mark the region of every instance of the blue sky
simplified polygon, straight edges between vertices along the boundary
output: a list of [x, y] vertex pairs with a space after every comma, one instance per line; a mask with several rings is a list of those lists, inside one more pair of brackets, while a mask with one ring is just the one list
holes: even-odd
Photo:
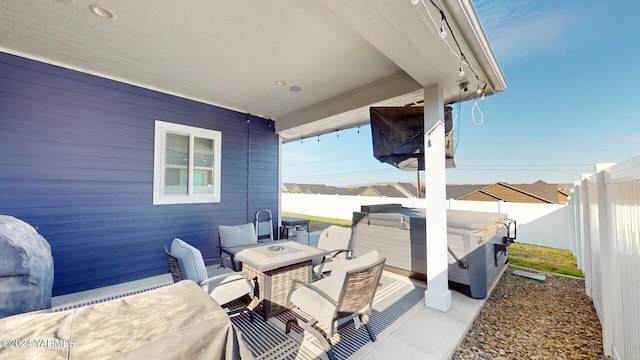
[[[481, 126], [473, 125], [471, 113], [473, 101], [462, 102], [454, 129], [457, 145], [455, 156], [456, 168], [447, 170], [447, 184], [487, 184], [499, 181], [511, 183], [530, 183], [540, 179], [552, 183], [571, 183], [580, 179], [581, 174], [592, 173], [594, 164], [606, 162], [621, 162], [640, 155], [640, 0], [599, 1], [587, 0], [484, 0], [473, 2], [508, 84], [506, 91], [477, 102], [485, 118]], [[373, 157], [369, 125], [324, 135], [319, 138], [284, 144], [283, 149], [283, 182], [324, 184], [341, 186], [393, 182], [416, 182], [416, 172], [406, 172], [379, 162]]]

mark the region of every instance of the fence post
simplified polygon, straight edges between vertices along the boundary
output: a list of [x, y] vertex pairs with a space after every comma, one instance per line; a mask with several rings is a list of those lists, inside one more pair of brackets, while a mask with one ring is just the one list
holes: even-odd
[[582, 191], [579, 182], [575, 182], [574, 185], [573, 191], [570, 197], [571, 209], [571, 224], [573, 244], [572, 251], [577, 260], [577, 267], [584, 272], [584, 259], [581, 229], [582, 217], [580, 203], [581, 199], [580, 195]]
[[583, 270], [585, 277], [585, 293], [593, 299], [593, 280], [592, 250], [592, 244], [591, 223], [589, 195], [589, 179], [590, 175], [583, 175], [581, 196], [581, 200], [582, 226], [581, 235], [582, 233], [583, 250], [584, 270]]
[[608, 200], [605, 179], [608, 174], [608, 168], [611, 164], [596, 164], [598, 216], [600, 251], [601, 289], [602, 293], [601, 297], [603, 314], [601, 320], [603, 335], [603, 347], [606, 356], [611, 356], [613, 345], [613, 330], [614, 310], [612, 304], [614, 303], [613, 298], [618, 293], [612, 272], [612, 241], [610, 227], [609, 201]]

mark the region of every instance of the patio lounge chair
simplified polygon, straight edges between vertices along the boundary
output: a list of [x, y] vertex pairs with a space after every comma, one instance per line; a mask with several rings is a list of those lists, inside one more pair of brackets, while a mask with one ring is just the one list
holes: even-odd
[[324, 256], [321, 260], [313, 260], [313, 271], [316, 276], [323, 277], [328, 273], [330, 273], [336, 263], [333, 259], [349, 259], [352, 253], [351, 244], [352, 230], [349, 228], [333, 225], [331, 225], [324, 229], [320, 234], [317, 247], [321, 249], [332, 251], [329, 255]]
[[[220, 274], [209, 278], [207, 272], [202, 256], [199, 250], [183, 241], [181, 239], [175, 238], [172, 242], [170, 251], [165, 245], [164, 249], [174, 283], [184, 280], [191, 280], [199, 285], [219, 304], [224, 308], [226, 305], [240, 299], [245, 296], [253, 297], [254, 293], [254, 285], [239, 272], [233, 272], [227, 269]], [[227, 307], [226, 308], [230, 316], [244, 312], [248, 312], [250, 317], [250, 321], [253, 322], [253, 313], [245, 306], [233, 308]]]
[[351, 320], [353, 320], [357, 330], [362, 323], [367, 331], [372, 341], [376, 340], [375, 336], [367, 325], [371, 312], [374, 296], [377, 289], [386, 259], [378, 259], [378, 252], [374, 250], [355, 259], [338, 261], [333, 270], [331, 275], [310, 284], [299, 280], [293, 280], [292, 288], [288, 298], [288, 303], [296, 305], [308, 318], [306, 322], [300, 319], [289, 320], [286, 325], [286, 333], [290, 333], [291, 325], [294, 323], [317, 338], [330, 359], [333, 359], [330, 340], [339, 329], [338, 323], [345, 325]]
[[218, 229], [219, 239], [220, 261], [221, 266], [226, 267], [230, 267], [235, 271], [239, 271], [241, 268], [241, 263], [234, 259], [234, 254], [230, 252], [225, 252], [226, 248], [256, 244], [258, 243], [258, 239], [253, 222], [251, 223], [232, 226], [220, 225]]

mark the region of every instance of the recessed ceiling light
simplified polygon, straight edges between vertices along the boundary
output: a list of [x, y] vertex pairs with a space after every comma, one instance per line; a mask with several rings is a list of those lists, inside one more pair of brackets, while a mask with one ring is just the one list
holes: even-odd
[[298, 86], [291, 86], [289, 89], [290, 91], [295, 92], [301, 92], [302, 90], [302, 88]]
[[274, 83], [278, 86], [285, 86], [286, 84], [286, 82], [282, 80], [278, 80]]
[[101, 6], [96, 4], [89, 5], [89, 9], [96, 15], [103, 18], [108, 19], [114, 18], [114, 14], [112, 12]]
[[77, 1], [75, 0], [54, 0], [57, 2], [65, 4], [73, 4]]

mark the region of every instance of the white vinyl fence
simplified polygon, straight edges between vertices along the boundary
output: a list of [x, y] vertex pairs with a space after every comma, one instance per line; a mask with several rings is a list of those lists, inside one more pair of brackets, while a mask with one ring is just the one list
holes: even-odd
[[591, 296], [603, 329], [603, 344], [606, 355], [611, 355], [615, 359], [640, 359], [640, 156], [616, 165], [596, 165], [596, 175], [586, 176], [575, 186], [569, 202], [572, 238], [571, 247], [578, 259], [578, 265], [585, 274], [585, 289], [587, 294]]
[[[506, 213], [512, 219], [517, 220], [517, 242], [525, 243], [569, 250], [570, 246], [569, 208], [565, 205], [475, 201], [448, 200], [448, 209]], [[281, 200], [281, 210], [285, 212], [340, 219], [351, 220], [354, 211], [360, 211], [361, 205], [384, 204], [401, 204], [405, 207], [426, 207], [424, 199], [357, 196], [282, 193]]]

